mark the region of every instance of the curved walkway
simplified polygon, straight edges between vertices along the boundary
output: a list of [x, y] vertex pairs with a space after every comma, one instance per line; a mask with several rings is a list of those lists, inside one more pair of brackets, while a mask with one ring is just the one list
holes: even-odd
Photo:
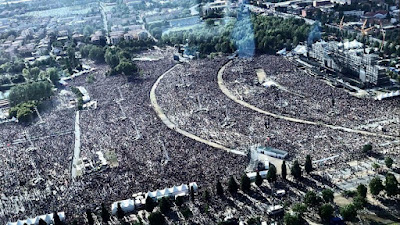
[[320, 122], [314, 122], [291, 117], [275, 114], [261, 109], [246, 102], [237, 98], [234, 94], [232, 94], [224, 84], [223, 74], [227, 66], [233, 62], [230, 61], [220, 68], [218, 72], [218, 85], [221, 91], [229, 98], [235, 102], [245, 107], [258, 112], [275, 118], [282, 119], [287, 121], [305, 124], [326, 127], [331, 129], [360, 134], [364, 135], [373, 136], [392, 139], [399, 139], [400, 137], [396, 136], [387, 135], [376, 133], [348, 128], [340, 126], [337, 126]]
[[150, 92], [150, 98], [152, 106], [155, 111], [157, 115], [166, 126], [171, 129], [185, 136], [194, 140], [205, 144], [218, 149], [224, 150], [228, 152], [243, 156], [247, 156], [244, 152], [233, 150], [221, 145], [204, 139], [186, 131], [181, 129], [174, 124], [169, 119], [164, 113], [157, 101], [156, 94], [155, 92], [160, 82], [166, 74], [167, 74], [178, 66], [180, 64], [178, 64], [173, 67], [160, 76], [154, 84]]

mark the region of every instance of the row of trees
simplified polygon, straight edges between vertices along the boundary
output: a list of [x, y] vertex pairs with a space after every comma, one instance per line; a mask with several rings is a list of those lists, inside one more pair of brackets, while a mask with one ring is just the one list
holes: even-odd
[[215, 52], [231, 53], [242, 48], [250, 51], [261, 53], [275, 53], [276, 51], [285, 47], [290, 49], [301, 41], [305, 41], [308, 36], [310, 27], [302, 20], [292, 18], [287, 19], [257, 15], [250, 15], [243, 13], [239, 13], [238, 19], [232, 19], [225, 23], [221, 21], [223, 25], [219, 26], [203, 26], [197, 29], [186, 31], [171, 32], [162, 36], [162, 42], [169, 45], [182, 44], [188, 43], [190, 47], [195, 48], [203, 56]]
[[35, 114], [35, 110], [42, 100], [50, 98], [53, 94], [53, 87], [51, 83], [47, 81], [40, 81], [38, 82], [22, 84], [12, 87], [9, 94], [8, 98], [10, 102], [11, 107], [9, 111], [9, 118], [16, 117], [19, 121], [24, 122], [28, 122], [32, 120]]
[[378, 177], [373, 178], [370, 182], [369, 185], [370, 190], [371, 194], [375, 196], [379, 195], [382, 191], [386, 191], [387, 196], [394, 196], [400, 194], [399, 184], [395, 176], [391, 173], [387, 173], [385, 177], [385, 182], [383, 183], [381, 179]]
[[40, 101], [48, 98], [52, 96], [53, 92], [52, 87], [53, 87], [51, 83], [47, 81], [41, 81], [37, 82], [22, 84], [15, 86], [10, 90], [9, 98], [10, 104], [11, 106], [15, 106], [21, 103], [27, 102], [30, 101]]

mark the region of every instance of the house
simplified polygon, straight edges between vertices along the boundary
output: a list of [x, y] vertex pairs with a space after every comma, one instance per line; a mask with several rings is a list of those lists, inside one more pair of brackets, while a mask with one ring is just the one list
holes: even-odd
[[353, 16], [362, 17], [364, 15], [364, 11], [360, 10], [351, 10], [349, 11], [344, 11], [343, 14], [345, 16]]
[[124, 37], [124, 32], [122, 31], [113, 31], [115, 32], [110, 32], [110, 39], [112, 44], [116, 44], [120, 42]]
[[331, 0], [332, 4], [333, 3], [344, 5], [351, 5], [352, 3], [352, 1], [350, 0]]
[[333, 6], [333, 3], [331, 1], [327, 0], [318, 1], [314, 0], [313, 3], [313, 7], [317, 7], [315, 8], [322, 7]]
[[368, 12], [364, 14], [364, 18], [371, 19], [385, 19], [387, 16], [388, 15], [388, 11], [382, 10], [378, 10], [380, 11], [372, 12]]
[[124, 34], [124, 39], [129, 41], [130, 40], [141, 40], [146, 39], [148, 38], [148, 34], [146, 30], [132, 30], [128, 32], [129, 33]]

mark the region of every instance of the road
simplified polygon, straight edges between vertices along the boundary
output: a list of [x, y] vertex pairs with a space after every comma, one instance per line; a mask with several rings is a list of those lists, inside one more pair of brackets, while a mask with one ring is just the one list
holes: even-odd
[[151, 104], [153, 108], [157, 115], [166, 126], [172, 130], [173, 130], [185, 136], [198, 142], [200, 142], [210, 146], [214, 148], [220, 149], [231, 153], [243, 156], [246, 156], [246, 153], [241, 151], [233, 150], [221, 145], [204, 139], [186, 131], [181, 129], [174, 124], [170, 120], [165, 114], [159, 105], [157, 101], [156, 93], [155, 93], [157, 88], [159, 84], [163, 78], [165, 76], [178, 66], [180, 66], [180, 64], [178, 64], [173, 67], [160, 76], [154, 84], [150, 92], [150, 96]]
[[72, 179], [75, 179], [76, 175], [77, 177], [76, 170], [76, 166], [78, 162], [80, 155], [80, 149], [81, 145], [80, 138], [81, 133], [80, 128], [79, 115], [80, 115], [79, 111], [76, 112], [75, 126], [75, 130], [74, 134], [75, 134], [74, 152], [72, 161], [71, 174]]
[[223, 76], [225, 69], [228, 65], [232, 63], [232, 61], [230, 61], [222, 67], [220, 69], [218, 72], [218, 78], [217, 82], [220, 89], [226, 96], [235, 102], [245, 107], [263, 114], [276, 118], [281, 119], [292, 122], [305, 124], [317, 126], [321, 126], [335, 130], [339, 130], [347, 132], [355, 133], [363, 135], [380, 137], [390, 139], [400, 139], [398, 136], [387, 135], [354, 129], [340, 126], [337, 126], [320, 122], [315, 122], [286, 116], [280, 115], [267, 111], [263, 110], [244, 101], [239, 99], [233, 94], [227, 88], [224, 83]]
[[106, 32], [106, 34], [107, 44], [111, 44], [111, 42], [109, 32], [108, 25], [107, 16], [105, 12], [104, 6], [102, 2], [98, 3], [100, 4], [100, 9], [103, 19], [103, 23], [104, 29]]

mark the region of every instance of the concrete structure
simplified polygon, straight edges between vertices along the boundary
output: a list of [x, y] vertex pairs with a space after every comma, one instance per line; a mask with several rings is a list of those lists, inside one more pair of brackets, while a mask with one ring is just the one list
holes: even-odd
[[283, 159], [287, 157], [288, 153], [288, 152], [281, 150], [270, 147], [257, 147], [257, 152], [263, 154], [268, 155], [275, 158]]
[[388, 84], [390, 81], [386, 74], [385, 68], [377, 65], [378, 56], [375, 54], [368, 54], [364, 53], [363, 47], [362, 43], [356, 41], [341, 43], [332, 41], [332, 42], [319, 41], [313, 44], [309, 51], [309, 56], [319, 62], [322, 66], [344, 74], [351, 77], [352, 76], [359, 79], [363, 84], [378, 85], [376, 86]]

